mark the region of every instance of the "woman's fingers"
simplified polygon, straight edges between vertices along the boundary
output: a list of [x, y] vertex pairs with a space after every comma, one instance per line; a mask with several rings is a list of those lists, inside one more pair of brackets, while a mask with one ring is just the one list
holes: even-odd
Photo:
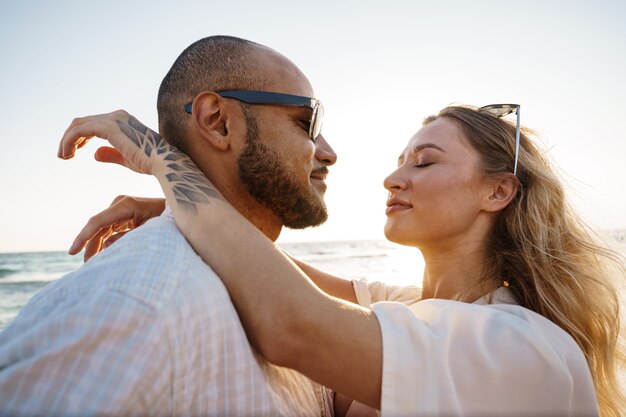
[[109, 207], [111, 207], [119, 203], [121, 201], [130, 198], [129, 196], [125, 195], [117, 195], [119, 196], [115, 197]]
[[109, 207], [91, 218], [76, 237], [69, 251], [70, 254], [75, 254], [85, 248], [85, 261], [118, 239], [127, 231], [143, 224], [148, 220], [161, 214], [165, 207], [165, 200], [161, 198], [145, 198], [120, 195], [115, 198]]
[[92, 257], [101, 251], [109, 247], [133, 228], [129, 221], [124, 223], [115, 225], [109, 228], [104, 228], [88, 241], [84, 250], [84, 262], [87, 262]]
[[76, 147], [78, 149], [82, 148], [83, 146], [87, 144], [92, 137], [82, 137], [80, 141], [77, 142]]
[[80, 123], [79, 118], [77, 118], [73, 120], [65, 131], [62, 137], [62, 139], [59, 143], [57, 154], [57, 157], [64, 159], [64, 152], [63, 145], [64, 147], [64, 142], [63, 138], [65, 138], [70, 130], [72, 129], [74, 125]]
[[74, 119], [63, 135], [59, 145], [57, 156], [63, 159], [70, 159], [74, 157], [76, 150], [82, 148], [92, 137], [98, 137], [106, 140], [115, 148], [117, 152], [108, 149], [96, 151], [96, 158], [105, 162], [111, 162], [119, 164], [141, 173], [151, 173], [152, 167], [151, 154], [165, 143], [158, 134], [147, 127], [123, 110], [119, 110], [111, 113], [91, 116]]
[[[87, 223], [79, 233], [75, 239], [68, 253], [73, 255], [81, 251], [90, 240], [96, 238], [103, 229], [110, 229], [116, 226], [124, 225], [126, 228], [128, 225], [135, 226], [132, 224], [133, 220], [134, 212], [128, 204], [122, 204], [116, 203], [99, 213], [91, 217]], [[115, 230], [119, 230], [118, 226]]]
[[110, 236], [103, 241], [102, 249], [108, 248], [110, 246], [131, 230], [126, 230], [126, 231], [115, 233]]
[[116, 149], [112, 147], [103, 146], [97, 149], [94, 155], [95, 159], [100, 162], [111, 163], [117, 164], [132, 169], [129, 164], [126, 158]]
[[102, 123], [105, 115], [99, 116], [91, 116], [74, 119], [64, 134], [60, 142], [57, 157], [64, 159], [71, 159], [74, 155], [77, 149], [83, 146], [92, 138], [96, 136], [106, 139], [106, 129], [102, 129]]
[[112, 231], [111, 227], [107, 228], [103, 228], [92, 237], [86, 244], [84, 253], [83, 257], [85, 263], [93, 256], [98, 253], [102, 249], [104, 240], [111, 235]]

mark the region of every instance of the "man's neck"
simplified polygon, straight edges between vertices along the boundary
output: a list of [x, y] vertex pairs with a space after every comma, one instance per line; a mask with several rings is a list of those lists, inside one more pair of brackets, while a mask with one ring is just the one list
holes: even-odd
[[225, 199], [241, 214], [268, 238], [273, 241], [276, 241], [282, 230], [283, 224], [279, 217], [272, 211], [260, 203], [246, 191], [234, 172], [234, 166], [231, 170], [225, 169], [222, 170], [216, 169], [209, 170], [204, 168], [205, 164], [196, 163], [199, 168], [204, 174], [217, 188]]
[[261, 204], [255, 199], [246, 193], [249, 198], [242, 198], [234, 195], [230, 196], [224, 195], [227, 201], [268, 238], [273, 242], [277, 240], [282, 230], [283, 225], [279, 218], [270, 210]]

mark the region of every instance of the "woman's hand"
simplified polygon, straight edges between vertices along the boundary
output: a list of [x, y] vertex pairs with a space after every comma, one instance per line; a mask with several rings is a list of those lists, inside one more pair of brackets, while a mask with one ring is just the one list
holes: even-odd
[[121, 195], [115, 198], [108, 208], [90, 218], [88, 222], [76, 237], [68, 253], [72, 255], [79, 253], [85, 247], [84, 258], [85, 262], [103, 249], [109, 246], [129, 231], [144, 224], [147, 220], [160, 215], [165, 207], [165, 198], [148, 198], [125, 196]]
[[99, 137], [108, 141], [115, 148], [101, 147], [96, 153], [96, 159], [105, 162], [117, 163], [138, 172], [154, 175], [159, 181], [169, 203], [196, 212], [198, 205], [207, 204], [214, 199], [223, 200], [223, 196], [205, 176], [188, 156], [169, 144], [157, 133], [148, 128], [122, 109], [111, 113], [74, 119], [64, 134], [59, 146], [58, 157], [65, 159], [73, 158], [77, 149], [82, 148], [92, 137]]
[[82, 148], [92, 137], [99, 137], [108, 141], [115, 149], [108, 147], [100, 148], [96, 153], [96, 159], [120, 164], [140, 173], [152, 174], [153, 169], [151, 156], [162, 152], [163, 148], [168, 146], [159, 134], [151, 130], [125, 111], [119, 110], [111, 113], [74, 119], [64, 134], [58, 149], [58, 157], [64, 159], [70, 159], [74, 157], [76, 150]]

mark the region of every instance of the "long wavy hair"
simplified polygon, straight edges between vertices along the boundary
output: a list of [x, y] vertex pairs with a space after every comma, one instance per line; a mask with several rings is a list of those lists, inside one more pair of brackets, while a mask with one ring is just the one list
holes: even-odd
[[[598, 236], [580, 218], [568, 204], [563, 187], [545, 155], [529, 138], [533, 133], [530, 129], [522, 128], [517, 172], [518, 190], [514, 200], [497, 216], [490, 238], [490, 261], [483, 281], [479, 284], [483, 293], [491, 292], [501, 286], [504, 278], [521, 305], [546, 317], [570, 334], [584, 352], [594, 380], [601, 416], [620, 416], [626, 403], [620, 386], [619, 373], [625, 362], [625, 355], [620, 342], [620, 298], [618, 289], [622, 289], [626, 270], [622, 256], [598, 243]], [[497, 118], [476, 108], [467, 106], [451, 106], [424, 120], [424, 125], [443, 117], [452, 119], [461, 127], [471, 147], [478, 152], [485, 175], [496, 177], [512, 173], [515, 153], [515, 125], [502, 118]], [[456, 299], [466, 301], [466, 294], [457, 294]]]

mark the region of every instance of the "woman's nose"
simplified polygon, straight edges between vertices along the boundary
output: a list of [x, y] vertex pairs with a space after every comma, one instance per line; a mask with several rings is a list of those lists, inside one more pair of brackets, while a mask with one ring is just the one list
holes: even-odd
[[402, 190], [406, 188], [407, 182], [405, 178], [402, 174], [402, 167], [398, 167], [396, 170], [386, 177], [383, 184], [385, 188], [389, 191]]

